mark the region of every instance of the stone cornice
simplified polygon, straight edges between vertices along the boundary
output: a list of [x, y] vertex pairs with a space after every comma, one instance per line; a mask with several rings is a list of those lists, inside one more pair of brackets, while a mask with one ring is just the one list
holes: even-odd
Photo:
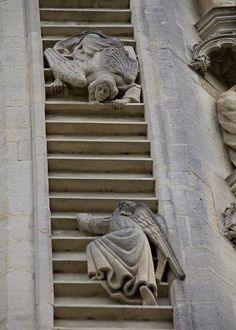
[[229, 6], [227, 7], [217, 7], [213, 8], [195, 24], [195, 28], [196, 28], [198, 32], [200, 37], [205, 40], [205, 39], [209, 39], [212, 34], [216, 33], [223, 34], [227, 34], [236, 32], [236, 6]]

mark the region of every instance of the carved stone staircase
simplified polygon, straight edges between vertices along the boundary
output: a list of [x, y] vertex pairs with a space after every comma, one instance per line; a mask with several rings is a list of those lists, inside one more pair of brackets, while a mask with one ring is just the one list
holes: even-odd
[[[173, 314], [168, 297], [168, 284], [163, 282], [159, 288], [159, 306], [134, 306], [118, 304], [108, 296], [98, 281], [90, 281], [87, 275], [86, 245], [95, 237], [84, 236], [76, 228], [75, 215], [79, 212], [90, 212], [97, 216], [109, 215], [116, 207], [120, 200], [144, 201], [155, 213], [157, 209], [157, 199], [155, 195], [155, 181], [152, 175], [152, 160], [150, 156], [150, 142], [147, 137], [147, 124], [144, 118], [144, 104], [128, 104], [123, 111], [114, 110], [111, 104], [90, 104], [85, 99], [69, 97], [47, 97], [45, 106], [48, 154], [48, 159], [52, 236], [54, 283], [54, 329], [97, 329], [173, 329]], [[55, 42], [69, 36], [77, 34], [85, 30], [99, 30], [109, 35], [120, 37], [126, 44], [135, 45], [129, 0], [40, 0], [40, 8], [43, 44], [44, 48], [53, 46]], [[46, 65], [44, 70], [46, 86], [53, 79], [51, 71]]]

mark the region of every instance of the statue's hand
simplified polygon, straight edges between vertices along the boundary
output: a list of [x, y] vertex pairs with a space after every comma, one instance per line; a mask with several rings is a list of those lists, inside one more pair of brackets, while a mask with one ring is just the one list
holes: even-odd
[[125, 109], [125, 105], [129, 103], [130, 103], [130, 99], [128, 98], [121, 98], [123, 99], [118, 99], [114, 100], [113, 105], [115, 110], [123, 110]]
[[61, 94], [68, 95], [69, 93], [68, 87], [67, 86], [64, 82], [59, 79], [56, 79], [55, 81], [51, 83], [49, 87], [50, 89], [50, 93], [53, 95]]

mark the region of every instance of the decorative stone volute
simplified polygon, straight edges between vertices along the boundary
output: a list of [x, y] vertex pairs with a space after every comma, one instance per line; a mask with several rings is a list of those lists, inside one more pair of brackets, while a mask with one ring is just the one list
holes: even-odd
[[[236, 33], [228, 34], [222, 34], [216, 33], [211, 35], [209, 39], [204, 40], [193, 46], [193, 59], [190, 65], [193, 69], [203, 74], [208, 70], [212, 63], [211, 55], [218, 53], [223, 50], [229, 49], [234, 54], [232, 55], [236, 54]], [[223, 67], [225, 64], [225, 56], [224, 61], [219, 58], [218, 61], [220, 64], [222, 61], [222, 67], [218, 69], [219, 73], [224, 72]]]
[[223, 83], [227, 86], [231, 87], [236, 84], [236, 2], [225, 1], [207, 1], [212, 4], [211, 9], [197, 22], [195, 26], [202, 40], [193, 47], [193, 56], [190, 65], [194, 70], [203, 74], [208, 70]]

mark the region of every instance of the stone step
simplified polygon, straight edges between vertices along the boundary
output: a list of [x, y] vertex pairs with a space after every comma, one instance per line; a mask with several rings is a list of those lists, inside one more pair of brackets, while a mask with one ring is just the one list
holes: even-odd
[[[57, 42], [66, 38], [67, 34], [66, 36], [62, 30], [62, 33], [59, 35], [51, 35], [43, 36], [42, 40], [43, 44], [43, 49], [49, 48], [53, 48], [56, 42]], [[129, 46], [136, 47], [136, 43], [134, 39], [130, 36], [118, 35], [120, 36], [115, 35], [125, 44], [123, 45]], [[78, 30], [77, 32], [74, 34], [78, 34]]]
[[168, 330], [174, 330], [173, 322], [159, 321], [135, 321], [119, 320], [119, 322], [110, 320], [71, 320], [55, 319], [55, 325], [54, 330], [122, 330], [126, 329], [131, 330]]
[[113, 23], [117, 22], [122, 23], [129, 23], [131, 19], [131, 9], [119, 9], [113, 10], [115, 9], [93, 8], [53, 8], [40, 8], [40, 16], [41, 20], [56, 21], [84, 22], [88, 23], [92, 22]]
[[70, 37], [74, 35], [77, 35], [85, 31], [100, 31], [104, 34], [109, 36], [118, 37], [133, 37], [133, 26], [130, 24], [120, 24], [116, 23], [112, 24], [94, 24], [96, 23], [90, 24], [80, 24], [72, 22], [61, 22], [45, 21], [41, 21], [41, 32], [43, 36], [59, 36]]
[[54, 304], [54, 317], [62, 319], [73, 319], [82, 320], [86, 319], [107, 320], [113, 320], [120, 321], [118, 320], [153, 321], [167, 321], [172, 322], [172, 317], [173, 311], [171, 306], [142, 306], [120, 305], [108, 305], [104, 304], [86, 305], [87, 304], [82, 305], [78, 304], [72, 305], [67, 305], [62, 303], [60, 304]]
[[143, 192], [150, 192], [154, 191], [155, 187], [155, 181], [153, 177], [140, 176], [140, 174], [137, 178], [127, 175], [116, 174], [96, 173], [91, 173], [87, 174], [81, 173], [70, 173], [55, 173], [49, 174], [49, 185], [50, 191], [63, 191], [74, 192], [78, 191], [83, 192], [120, 192], [118, 193], [127, 192], [125, 193], [134, 192], [140, 193]]
[[71, 155], [53, 154], [49, 154], [48, 157], [48, 161], [49, 171], [68, 171], [77, 172], [108, 173], [139, 173], [152, 174], [152, 159], [148, 157], [134, 156], [123, 156], [108, 155], [104, 156], [100, 155]]
[[47, 143], [48, 153], [83, 154], [99, 154], [103, 155], [112, 154], [120, 155], [135, 154], [149, 155], [150, 149], [150, 142], [147, 140], [141, 140], [141, 137], [124, 137], [122, 140], [122, 137], [115, 137], [109, 136], [103, 137], [97, 136], [93, 138], [89, 137], [60, 136], [52, 136], [47, 136]]
[[141, 194], [135, 193], [129, 194], [121, 193], [123, 194], [113, 193], [68, 193], [54, 192], [50, 194], [50, 206], [52, 212], [67, 212], [65, 211], [74, 212], [111, 212], [117, 207], [119, 202], [123, 200], [129, 200], [137, 202], [142, 202], [146, 204], [156, 213], [157, 207], [157, 200], [154, 194], [143, 193]]
[[77, 135], [102, 136], [121, 135], [128, 136], [126, 135], [132, 136], [147, 135], [147, 122], [131, 122], [133, 121], [119, 122], [118, 120], [114, 121], [109, 121], [105, 122], [101, 121], [93, 121], [89, 120], [85, 121], [79, 121], [67, 119], [52, 119], [46, 118], [46, 128], [47, 134], [57, 134]]
[[129, 9], [130, 5], [130, 0], [78, 0], [39, 0], [39, 4], [40, 8], [92, 8], [101, 8], [120, 9]]
[[68, 236], [52, 236], [52, 245], [53, 251], [57, 252], [62, 251], [76, 251], [83, 252], [85, 251], [87, 246], [91, 241], [95, 239], [95, 237], [83, 236], [85, 237], [74, 237], [70, 235], [66, 235]]
[[[75, 233], [77, 236], [80, 232], [77, 231], [77, 226], [76, 221], [75, 219], [78, 212], [54, 212], [52, 213], [51, 214], [51, 224], [53, 232], [54, 233], [59, 231], [60, 232], [70, 231], [71, 233]], [[112, 215], [109, 213], [95, 212], [91, 214], [96, 217], [104, 217]]]
[[119, 323], [115, 320], [78, 320], [80, 321], [70, 319], [64, 320], [66, 319], [55, 319], [55, 329], [72, 330], [72, 329], [77, 330], [125, 330], [123, 329], [134, 330], [138, 329], [147, 330], [163, 330], [165, 329], [174, 330], [173, 322], [161, 321], [146, 321], [124, 320], [119, 320]]
[[127, 104], [123, 110], [115, 110], [113, 103], [102, 103], [96, 104], [85, 102], [80, 102], [76, 100], [72, 100], [66, 99], [67, 100], [57, 99], [48, 99], [45, 104], [45, 110], [47, 115], [57, 115], [64, 116], [62, 115], [71, 116], [91, 116], [95, 117], [104, 116], [112, 118], [112, 119], [117, 118], [143, 118], [144, 114], [144, 107], [143, 103], [133, 103]]
[[[90, 296], [99, 294], [103, 295], [107, 293], [103, 288], [100, 281], [96, 280], [90, 280], [87, 274], [81, 274], [65, 273], [59, 274], [54, 278], [54, 292], [56, 296]], [[168, 289], [169, 291], [168, 283], [162, 281], [158, 287], [158, 297], [163, 298], [168, 298]]]
[[54, 115], [48, 114], [46, 116], [46, 121], [50, 123], [54, 122], [63, 123], [61, 124], [66, 123], [68, 122], [77, 124], [78, 122], [88, 124], [86, 123], [95, 124], [106, 124], [117, 125], [115, 124], [122, 125], [133, 125], [131, 124], [138, 125], [146, 125], [146, 122], [145, 122], [143, 117], [114, 117], [114, 118], [108, 115], [107, 116], [103, 115], [91, 115], [89, 110], [86, 115], [73, 115], [73, 116], [66, 114], [67, 113], [61, 115], [59, 114]]
[[[86, 294], [85, 290], [86, 288], [81, 289], [78, 293], [81, 295], [79, 296], [71, 296], [71, 294], [69, 291], [69, 296], [58, 296], [55, 290], [55, 285], [54, 288], [54, 305], [64, 305], [68, 307], [73, 306], [71, 307], [78, 306], [93, 306], [97, 305], [98, 306], [103, 305], [112, 306], [116, 304], [122, 305], [122, 303], [117, 302], [109, 296], [107, 292], [100, 286], [101, 290], [98, 290], [99, 287], [95, 288], [97, 287], [92, 287], [92, 283], [91, 285], [91, 289], [93, 288], [97, 291], [92, 292], [91, 291], [89, 296], [88, 291]], [[159, 297], [158, 300], [158, 305], [161, 306], [170, 306], [169, 299], [167, 298], [163, 298]]]
[[[109, 330], [125, 330], [123, 329], [135, 330], [140, 329], [151, 330], [155, 329], [156, 330], [165, 330], [167, 329], [174, 330], [173, 328], [173, 324], [171, 323], [166, 324], [168, 323], [163, 324], [163, 322], [160, 323], [162, 323], [161, 326], [159, 321], [157, 325], [156, 323], [154, 328], [150, 328], [150, 326], [149, 324], [147, 329], [146, 324], [147, 326], [146, 322], [143, 326], [140, 323], [139, 326], [141, 325], [142, 327], [143, 328], [138, 327], [132, 328], [131, 328], [129, 324], [125, 327], [122, 324], [122, 328], [112, 327], [111, 329], [110, 325], [108, 329], [108, 327], [85, 327], [62, 327], [59, 326], [53, 327], [53, 330]], [[95, 323], [97, 322], [95, 321], [94, 321]], [[79, 322], [80, 324], [82, 323], [80, 322]], [[165, 328], [163, 327], [164, 325], [165, 327]], [[105, 323], [104, 326], [106, 325]]]
[[79, 251], [73, 252], [69, 251], [71, 252], [65, 251], [67, 252], [53, 252], [53, 269], [54, 273], [76, 273], [81, 274], [79, 273], [87, 274], [87, 260], [86, 253], [84, 252], [77, 252]]

